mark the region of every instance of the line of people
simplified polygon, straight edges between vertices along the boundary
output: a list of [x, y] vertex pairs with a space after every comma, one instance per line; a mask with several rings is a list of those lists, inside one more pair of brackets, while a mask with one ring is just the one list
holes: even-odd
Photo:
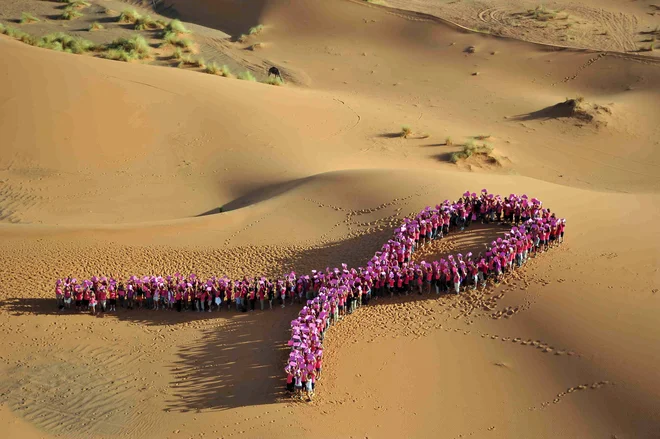
[[[235, 308], [240, 311], [264, 310], [297, 302], [304, 305], [298, 317], [291, 322], [290, 354], [286, 367], [288, 389], [298, 395], [312, 397], [316, 381], [320, 377], [322, 361], [322, 342], [327, 328], [373, 298], [398, 294], [452, 292], [458, 294], [464, 289], [485, 286], [488, 280], [498, 283], [501, 277], [521, 266], [531, 257], [563, 242], [566, 220], [558, 218], [537, 199], [512, 194], [507, 197], [491, 194], [484, 188], [480, 194], [467, 192], [456, 202], [445, 201], [434, 207], [428, 206], [412, 218], [405, 218], [394, 234], [368, 262], [365, 267], [349, 268], [345, 263], [339, 268], [312, 271], [310, 275], [298, 276], [294, 271], [275, 281], [264, 277], [233, 280], [225, 276], [202, 280], [194, 274], [185, 275], [130, 277], [125, 282], [112, 276], [97, 276], [80, 281], [71, 277], [57, 280], [55, 292], [60, 309], [75, 307], [78, 311], [115, 312], [118, 308], [211, 312]], [[475, 256], [471, 253], [451, 255], [438, 261], [414, 263], [413, 254], [420, 246], [443, 237], [455, 230], [463, 230], [475, 221], [512, 224], [510, 231], [487, 245], [485, 251]]]
[[[394, 231], [394, 235], [374, 256], [365, 267], [349, 268], [345, 264], [339, 269], [311, 273], [320, 286], [315, 295], [302, 309], [298, 317], [291, 322], [291, 338], [288, 343], [291, 348], [285, 370], [287, 377], [287, 389], [297, 397], [312, 399], [316, 382], [320, 378], [323, 356], [323, 341], [328, 327], [336, 323], [344, 314], [369, 301], [372, 296], [414, 291], [418, 294], [447, 291], [459, 294], [462, 288], [484, 286], [490, 278], [497, 284], [503, 275], [521, 266], [531, 257], [563, 242], [566, 220], [558, 218], [537, 199], [513, 194], [507, 197], [491, 194], [485, 188], [479, 194], [467, 192], [455, 203], [446, 200], [435, 208], [428, 206], [413, 218], [404, 219], [403, 224]], [[414, 263], [412, 256], [419, 246], [447, 235], [453, 225], [462, 231], [474, 221], [489, 222], [505, 222], [513, 225], [510, 231], [486, 246], [486, 252], [475, 257], [471, 253], [451, 255], [438, 261]]]

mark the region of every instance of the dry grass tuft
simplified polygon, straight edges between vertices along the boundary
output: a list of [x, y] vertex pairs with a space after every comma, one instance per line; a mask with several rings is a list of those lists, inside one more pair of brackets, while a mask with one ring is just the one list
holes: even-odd
[[82, 38], [76, 37], [61, 32], [50, 34], [43, 37], [36, 43], [40, 47], [69, 53], [80, 54], [97, 49], [96, 45], [90, 41]]
[[118, 60], [127, 62], [137, 59], [144, 59], [149, 57], [151, 53], [151, 49], [145, 38], [139, 35], [135, 35], [130, 38], [120, 38], [114, 41], [107, 46], [106, 51], [102, 56], [108, 59]]
[[28, 12], [22, 12], [20, 22], [22, 24], [28, 24], [38, 22], [41, 20]]
[[450, 157], [450, 161], [455, 164], [461, 161], [461, 160], [465, 160], [475, 155], [483, 156], [485, 158], [490, 162], [495, 163], [495, 162], [499, 163], [499, 159], [492, 155], [493, 151], [493, 147], [489, 145], [485, 144], [478, 144], [471, 140], [463, 145], [461, 151], [456, 152], [452, 153]]
[[402, 126], [400, 134], [401, 137], [406, 138], [410, 137], [413, 133], [411, 128], [408, 126]]
[[166, 31], [163, 37], [164, 41], [161, 45], [163, 46], [170, 45], [174, 47], [179, 47], [185, 49], [189, 49], [193, 46], [193, 41], [188, 38], [182, 38], [176, 33], [172, 31]]
[[88, 2], [83, 0], [69, 0], [68, 3], [67, 9], [83, 9], [92, 5]]
[[69, 21], [83, 16], [83, 14], [77, 10], [72, 8], [70, 9], [68, 8], [63, 11], [64, 12], [60, 15], [60, 19]]
[[238, 79], [248, 81], [256, 81], [256, 79], [251, 72], [246, 70], [246, 71], [239, 73], [237, 77]]
[[98, 22], [95, 22], [90, 25], [88, 30], [91, 32], [105, 29], [105, 28], [102, 24]]
[[165, 23], [159, 20], [155, 20], [148, 15], [138, 17], [135, 21], [135, 30], [151, 30], [162, 29], [166, 26]]
[[233, 76], [228, 66], [227, 65], [223, 65], [220, 70], [220, 72], [219, 74], [224, 77], [229, 78], [233, 77]]
[[191, 32], [186, 28], [185, 27], [181, 21], [177, 19], [172, 19], [165, 27], [166, 32], [171, 32], [176, 34], [189, 33]]
[[272, 76], [268, 77], [264, 83], [271, 85], [278, 86], [282, 86], [284, 83], [282, 79], [278, 77], [274, 76]]
[[204, 72], [209, 74], [218, 75], [220, 72], [220, 67], [214, 62], [209, 63], [204, 70]]
[[[547, 9], [541, 5], [533, 9], [529, 9], [525, 15], [526, 18], [534, 19], [535, 20], [544, 22], [552, 20], [557, 19], [560, 11], [550, 10], [552, 9]], [[567, 15], [564, 19], [568, 19]]]
[[118, 18], [118, 22], [120, 23], [135, 24], [141, 17], [141, 15], [134, 9], [127, 9], [123, 11], [122, 12]]
[[264, 28], [265, 27], [261, 24], [258, 25], [253, 27], [252, 26], [249, 30], [247, 34], [251, 36], [256, 35], [262, 32]]

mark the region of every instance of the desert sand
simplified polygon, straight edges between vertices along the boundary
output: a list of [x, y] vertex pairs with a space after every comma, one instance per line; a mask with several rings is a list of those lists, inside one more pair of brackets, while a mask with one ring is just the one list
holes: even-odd
[[[660, 65], [655, 52], [637, 51], [659, 23], [660, 10], [650, 2], [592, 2], [547, 4], [575, 21], [564, 39], [554, 18], [539, 29], [514, 14], [538, 6], [520, 1], [465, 2], [387, 1], [384, 5], [347, 0], [307, 1], [159, 1], [154, 16], [179, 17], [193, 32], [197, 53], [265, 79], [268, 66], [278, 66], [286, 82], [280, 87], [170, 67], [166, 53], [127, 63], [42, 49], [0, 34], [0, 331], [0, 419], [7, 438], [468, 438], [660, 438], [660, 323], [660, 231]], [[312, 402], [293, 401], [285, 396], [283, 365], [287, 356], [288, 324], [299, 308], [206, 314], [135, 310], [97, 316], [57, 311], [53, 282], [66, 276], [196, 273], [200, 275], [269, 275], [366, 263], [405, 215], [483, 187], [495, 193], [528, 193], [567, 219], [567, 242], [535, 259], [501, 285], [480, 293], [383, 299], [363, 307], [328, 332], [323, 378]], [[15, 25], [41, 35], [58, 26], [80, 36], [86, 26], [47, 18], [55, 3], [9, 0], [0, 5], [0, 23], [9, 24], [24, 11], [42, 15], [40, 23]], [[416, 257], [429, 258], [477, 248], [502, 230], [478, 226], [427, 247]], [[469, 141], [489, 144], [491, 157], [476, 155], [453, 164], [450, 157]], [[122, 10], [124, 3], [91, 0], [91, 8]], [[260, 23], [264, 30], [242, 42], [238, 38]], [[579, 112], [564, 104], [567, 98], [579, 100]], [[412, 128], [411, 137], [399, 136], [403, 124]], [[106, 33], [120, 35], [123, 30], [107, 24]]]

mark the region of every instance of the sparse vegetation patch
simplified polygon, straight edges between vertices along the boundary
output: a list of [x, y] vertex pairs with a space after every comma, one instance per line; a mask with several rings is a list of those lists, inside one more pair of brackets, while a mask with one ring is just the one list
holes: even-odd
[[207, 64], [206, 68], [204, 70], [205, 73], [216, 75], [220, 73], [220, 67], [214, 62], [209, 63], [211, 64]]
[[77, 54], [81, 54], [95, 49], [96, 47], [94, 43], [88, 40], [79, 37], [75, 37], [61, 32], [50, 34], [43, 37], [38, 41], [37, 45], [43, 48]]
[[86, 1], [82, 0], [74, 0], [68, 2], [68, 7], [67, 5], [66, 9], [82, 9], [90, 6], [90, 3]]
[[164, 22], [160, 20], [155, 20], [148, 15], [138, 17], [135, 21], [135, 30], [151, 30], [162, 29], [166, 26]]
[[[535, 7], [537, 8], [527, 10], [525, 17], [539, 21], [543, 21], [543, 22], [557, 19], [560, 12], [554, 10], [548, 9], [541, 5]], [[567, 14], [565, 18], [568, 18]]]
[[499, 159], [493, 155], [493, 147], [484, 143], [485, 144], [478, 144], [472, 140], [463, 145], [460, 151], [452, 153], [450, 157], [450, 161], [455, 164], [476, 155], [481, 156], [486, 159], [490, 163], [495, 164], [499, 164]]
[[118, 22], [122, 23], [131, 24], [135, 24], [141, 17], [141, 15], [134, 9], [127, 9], [123, 11], [122, 12], [119, 17]]
[[97, 22], [95, 22], [90, 25], [89, 30], [90, 32], [93, 31], [103, 30], [104, 28], [104, 27], [101, 23]]
[[256, 79], [251, 72], [246, 70], [246, 71], [239, 73], [237, 77], [241, 80], [252, 81], [256, 81]]
[[23, 12], [21, 15], [20, 23], [23, 24], [28, 24], [38, 22], [41, 20], [28, 12]]
[[265, 27], [261, 24], [258, 25], [250, 28], [248, 32], [248, 35], [253, 36], [251, 35], [256, 35], [262, 32], [264, 28]]
[[64, 10], [60, 16], [60, 19], [69, 21], [83, 16], [83, 14], [74, 8], [68, 8]]
[[139, 35], [136, 35], [130, 38], [119, 38], [108, 45], [106, 51], [102, 56], [109, 59], [118, 60], [127, 62], [136, 59], [144, 59], [150, 56], [151, 49], [145, 38]]
[[193, 44], [192, 40], [188, 38], [184, 38], [180, 37], [177, 33], [170, 31], [166, 31], [163, 38], [164, 40], [162, 45], [170, 45], [174, 47], [179, 47], [185, 49], [190, 49]]
[[187, 29], [185, 27], [181, 21], [177, 19], [173, 19], [165, 26], [165, 30], [168, 32], [172, 32], [176, 34], [186, 33], [190, 33], [191, 32]]
[[281, 86], [284, 84], [282, 79], [279, 77], [274, 76], [270, 76], [265, 82], [267, 84], [277, 86]]

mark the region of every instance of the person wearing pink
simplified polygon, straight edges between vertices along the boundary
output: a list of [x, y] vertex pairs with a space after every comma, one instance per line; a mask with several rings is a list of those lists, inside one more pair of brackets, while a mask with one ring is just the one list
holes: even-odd
[[96, 311], [97, 301], [95, 293], [92, 292], [90, 296], [89, 303], [89, 309], [91, 310], [91, 314], [93, 315], [96, 315]]
[[72, 294], [70, 288], [66, 288], [64, 294], [64, 306], [67, 308], [65, 309], [69, 309], [71, 308]]
[[62, 290], [58, 285], [55, 290], [56, 297], [58, 310], [60, 310], [64, 309], [64, 298]]
[[97, 297], [99, 305], [100, 305], [101, 312], [105, 313], [106, 311], [107, 299], [107, 295], [106, 291], [104, 287], [100, 287]]

